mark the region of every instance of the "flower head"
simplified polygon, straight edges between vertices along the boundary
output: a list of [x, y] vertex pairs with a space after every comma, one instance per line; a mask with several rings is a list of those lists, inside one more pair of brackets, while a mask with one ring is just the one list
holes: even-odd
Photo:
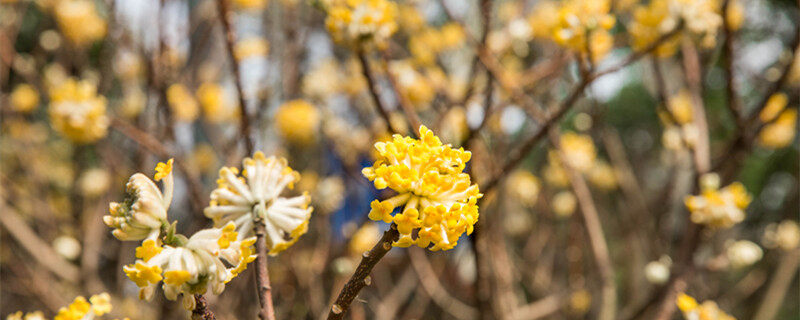
[[163, 282], [162, 286], [166, 297], [171, 300], [177, 299], [178, 294], [184, 294], [183, 305], [188, 310], [194, 309], [195, 303], [193, 294], [205, 294], [210, 287], [214, 294], [220, 294], [224, 289], [226, 284], [246, 268], [247, 264], [256, 258], [252, 248], [255, 241], [254, 237], [238, 240], [233, 221], [220, 228], [203, 229], [187, 239], [178, 237], [173, 244], [160, 246], [157, 240], [147, 239], [136, 250], [137, 262], [123, 267], [125, 274], [140, 287], [140, 299], [151, 299], [159, 282]]
[[764, 127], [759, 134], [758, 139], [759, 144], [766, 148], [775, 149], [779, 149], [790, 145], [794, 140], [797, 130], [797, 123], [798, 113], [797, 109], [785, 109], [775, 120]]
[[88, 301], [82, 296], [77, 297], [68, 307], [62, 307], [54, 318], [54, 320], [90, 320], [95, 318], [95, 316], [101, 316], [111, 311], [110, 297], [108, 293], [103, 293], [89, 297]]
[[311, 104], [304, 100], [292, 100], [281, 105], [275, 116], [276, 125], [281, 135], [290, 142], [301, 145], [306, 145], [313, 142], [320, 122], [320, 115], [318, 110]]
[[70, 78], [65, 81], [50, 91], [50, 99], [49, 116], [54, 129], [71, 140], [78, 143], [91, 143], [104, 137], [107, 133], [109, 121], [106, 115], [106, 99], [102, 96], [98, 95], [96, 86], [89, 81], [80, 81]]
[[106, 21], [98, 14], [94, 2], [89, 0], [72, 0], [68, 1], [59, 1], [54, 9], [56, 20], [65, 37], [74, 43], [83, 46], [105, 37], [107, 28]]
[[279, 253], [295, 243], [307, 230], [308, 224], [313, 208], [309, 207], [310, 199], [307, 193], [298, 196], [287, 198], [280, 196], [287, 187], [292, 188], [294, 183], [299, 180], [300, 175], [289, 167], [285, 159], [273, 157], [268, 158], [261, 152], [256, 152], [253, 158], [244, 158], [241, 176], [236, 168], [224, 167], [219, 171], [218, 188], [212, 191], [210, 204], [204, 211], [205, 215], [213, 220], [216, 226], [224, 225], [231, 221], [235, 222], [238, 232], [238, 241], [254, 235], [254, 227], [257, 222], [265, 225], [267, 247], [271, 255]]
[[394, 2], [387, 0], [346, 0], [329, 8], [326, 23], [327, 28], [336, 42], [358, 45], [364, 43], [374, 43], [380, 46], [385, 45], [386, 40], [397, 30], [396, 16], [398, 11], [397, 6]]
[[175, 118], [180, 121], [187, 122], [192, 122], [198, 117], [200, 110], [198, 103], [187, 88], [181, 84], [173, 84], [168, 87], [166, 94], [168, 103]]
[[171, 202], [173, 190], [172, 159], [165, 163], [159, 163], [156, 168], [155, 181], [163, 180], [164, 189], [163, 194], [153, 181], [143, 174], [137, 173], [131, 176], [126, 186], [126, 196], [122, 203], [112, 202], [109, 207], [110, 214], [103, 217], [105, 224], [114, 229], [112, 234], [120, 240], [131, 240], [154, 239], [158, 238], [163, 228], [168, 227], [167, 211]]
[[796, 248], [800, 245], [800, 226], [797, 222], [790, 220], [785, 220], [779, 223], [773, 223], [767, 226], [764, 233], [762, 241], [765, 247], [773, 249], [774, 248], [779, 248], [786, 251], [790, 251]]
[[15, 87], [10, 96], [10, 105], [13, 110], [24, 113], [28, 113], [32, 112], [36, 108], [39, 103], [39, 96], [36, 90], [31, 86], [27, 84], [20, 84]]
[[616, 24], [616, 19], [609, 11], [611, 2], [607, 0], [568, 0], [554, 3], [544, 1], [535, 9], [531, 19], [538, 17], [544, 17], [543, 21], [534, 23], [531, 28], [534, 35], [543, 35], [550, 38], [557, 43], [565, 47], [585, 55], [591, 53], [591, 60], [597, 61], [605, 56], [613, 46], [613, 38], [608, 31]]
[[726, 255], [732, 267], [737, 269], [749, 266], [759, 261], [763, 255], [762, 249], [756, 244], [750, 241], [745, 240], [741, 240], [733, 243], [727, 247]]
[[676, 304], [683, 314], [685, 319], [690, 320], [700, 319], [705, 320], [734, 320], [736, 319], [722, 311], [714, 301], [708, 300], [700, 304], [692, 297], [684, 293], [680, 293], [676, 300]]
[[[713, 228], [729, 228], [738, 223], [744, 220], [745, 214], [744, 209], [749, 205], [751, 198], [742, 184], [738, 182], [735, 182], [719, 190], [717, 183], [711, 183], [711, 185], [703, 186], [701, 194], [696, 196], [686, 196], [685, 203], [688, 209], [691, 213], [691, 219], [694, 223], [706, 225]], [[718, 181], [718, 178], [714, 179], [707, 179], [705, 178], [717, 176], [713, 174], [708, 174], [701, 179], [707, 181], [714, 180]]]
[[[465, 232], [470, 235], [478, 218], [477, 200], [482, 196], [476, 184], [471, 184], [469, 175], [462, 172], [471, 157], [471, 152], [445, 145], [427, 127], [421, 126], [419, 130], [420, 139], [395, 135], [392, 141], [374, 143], [378, 156], [374, 165], [363, 169], [362, 173], [379, 189], [390, 188], [399, 194], [385, 201], [373, 200], [369, 216], [371, 220], [396, 223], [401, 238], [393, 245], [407, 247], [413, 244], [436, 251], [452, 249], [457, 243], [458, 238]], [[403, 206], [402, 212], [392, 215], [393, 211], [399, 206]]]

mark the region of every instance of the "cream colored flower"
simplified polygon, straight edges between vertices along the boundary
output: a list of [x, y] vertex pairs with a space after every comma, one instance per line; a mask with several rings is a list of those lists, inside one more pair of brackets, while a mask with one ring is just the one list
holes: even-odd
[[380, 46], [384, 46], [388, 39], [397, 29], [396, 17], [398, 9], [395, 2], [387, 0], [348, 0], [333, 6], [328, 10], [328, 16], [326, 20], [326, 26], [336, 42], [358, 45], [364, 43], [374, 43]]
[[773, 223], [767, 226], [764, 233], [762, 241], [765, 247], [772, 249], [779, 248], [786, 251], [790, 251], [798, 247], [800, 243], [800, 225], [796, 222], [792, 220], [785, 220], [779, 223]]
[[266, 158], [262, 152], [256, 152], [253, 158], [244, 158], [241, 176], [236, 168], [224, 167], [219, 171], [218, 188], [212, 191], [210, 204], [204, 211], [205, 215], [213, 220], [216, 226], [224, 225], [231, 221], [235, 222], [239, 235], [238, 239], [252, 236], [255, 224], [260, 223], [265, 225], [267, 247], [271, 255], [275, 255], [294, 244], [306, 232], [313, 208], [308, 206], [311, 200], [308, 194], [287, 198], [280, 196], [286, 188], [291, 188], [300, 178], [299, 174], [288, 166], [285, 159], [273, 157]]
[[670, 274], [670, 269], [672, 262], [669, 256], [664, 255], [658, 260], [649, 262], [645, 267], [645, 276], [647, 280], [651, 283], [660, 285], [665, 283], [669, 280]]
[[137, 173], [130, 178], [126, 186], [126, 194], [125, 199], [122, 203], [112, 202], [109, 207], [110, 214], [103, 217], [105, 224], [114, 229], [112, 233], [117, 238], [124, 241], [129, 240], [158, 239], [163, 229], [168, 228], [167, 212], [171, 202], [173, 193], [172, 158], [166, 163], [159, 163], [156, 169], [155, 181], [163, 180], [164, 192], [160, 190], [153, 181], [143, 174]]
[[[225, 289], [225, 284], [246, 269], [247, 264], [256, 258], [252, 248], [256, 237], [239, 239], [233, 221], [223, 227], [200, 230], [188, 239], [176, 235], [176, 243], [160, 246], [158, 240], [146, 239], [136, 251], [137, 260], [132, 264], [123, 267], [125, 274], [141, 288], [139, 298], [145, 300], [152, 300], [157, 284], [163, 281], [162, 287], [166, 298], [170, 300], [176, 300], [179, 294], [183, 294], [183, 307], [189, 311], [195, 308], [194, 294], [205, 294], [209, 288], [215, 294], [219, 294]], [[227, 267], [224, 261], [232, 267]]]
[[676, 304], [683, 314], [685, 319], [690, 320], [734, 320], [736, 319], [722, 311], [714, 301], [709, 300], [705, 301], [701, 304], [698, 304], [694, 298], [683, 293], [677, 295]]
[[97, 89], [95, 85], [87, 81], [79, 81], [70, 77], [50, 91], [50, 106], [48, 111], [53, 128], [64, 136], [77, 143], [90, 143], [98, 140], [106, 136], [109, 120], [106, 115], [106, 99], [102, 96], [97, 94]]
[[732, 267], [736, 269], [747, 267], [761, 260], [763, 253], [762, 249], [756, 244], [750, 241], [744, 240], [739, 240], [727, 247], [726, 255]]
[[749, 204], [752, 199], [740, 182], [735, 182], [719, 190], [716, 186], [704, 186], [701, 194], [697, 196], [686, 196], [685, 203], [691, 214], [691, 219], [693, 223], [706, 225], [713, 228], [729, 228], [738, 223], [744, 220], [745, 214], [744, 210]]
[[540, 183], [537, 177], [528, 171], [522, 170], [516, 170], [512, 173], [511, 173], [506, 181], [506, 185], [510, 194], [519, 202], [528, 207], [533, 207], [537, 201], [540, 189]]

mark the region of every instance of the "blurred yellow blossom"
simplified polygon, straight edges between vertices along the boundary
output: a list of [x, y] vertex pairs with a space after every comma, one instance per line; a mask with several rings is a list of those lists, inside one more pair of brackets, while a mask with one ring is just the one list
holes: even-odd
[[779, 149], [790, 145], [794, 140], [797, 130], [797, 121], [798, 113], [797, 109], [787, 109], [780, 114], [776, 120], [766, 125], [760, 132], [758, 138], [758, 143], [767, 148], [774, 149]]
[[[536, 30], [541, 28], [550, 29], [548, 36], [557, 43], [567, 48], [586, 55], [587, 49], [591, 51], [591, 61], [598, 61], [609, 52], [613, 45], [613, 38], [608, 31], [616, 24], [616, 18], [609, 12], [611, 0], [568, 0], [557, 2], [556, 17], [555, 21], [549, 17], [545, 22], [554, 23], [550, 25], [537, 23], [532, 26], [534, 35], [543, 33]], [[552, 14], [553, 8], [550, 4], [541, 4], [534, 10], [544, 10], [546, 14]], [[533, 16], [543, 16], [541, 12]]]
[[800, 226], [796, 221], [790, 220], [785, 220], [779, 223], [773, 223], [767, 226], [765, 229], [762, 241], [765, 247], [772, 249], [779, 248], [785, 251], [791, 251], [798, 247], [800, 243]]
[[314, 142], [318, 129], [320, 120], [320, 116], [319, 112], [315, 106], [304, 100], [299, 99], [286, 102], [280, 106], [275, 115], [275, 123], [280, 134], [289, 142], [301, 145], [305, 145]]
[[[706, 186], [701, 186], [702, 191], [700, 195], [696, 196], [687, 196], [685, 199], [686, 206], [691, 213], [691, 219], [693, 223], [706, 225], [713, 228], [729, 228], [738, 223], [744, 220], [745, 214], [744, 210], [750, 203], [751, 197], [747, 192], [742, 184], [738, 182], [735, 182], [721, 189], [714, 185]], [[705, 177], [714, 176], [716, 174], [706, 174]]]
[[367, 222], [353, 234], [348, 244], [348, 250], [353, 256], [359, 255], [371, 249], [380, 238], [381, 234], [379, 226], [377, 223]]
[[[469, 175], [462, 172], [471, 157], [471, 153], [462, 149], [454, 149], [449, 145], [443, 145], [437, 136], [425, 126], [420, 126], [419, 131], [420, 140], [395, 134], [391, 142], [375, 142], [378, 157], [373, 166], [362, 169], [363, 175], [373, 182], [377, 189], [390, 188], [399, 194], [383, 201], [375, 200], [371, 203], [369, 218], [376, 221], [395, 222], [401, 238], [393, 245], [403, 247], [414, 245], [434, 251], [451, 249], [455, 247], [460, 236], [464, 233], [470, 234], [478, 218], [477, 200], [482, 196], [476, 184], [471, 184]], [[400, 213], [392, 215], [393, 211], [400, 206], [404, 207]]]
[[409, 61], [402, 60], [398, 61], [393, 61], [389, 63], [389, 70], [397, 80], [401, 96], [402, 95], [418, 109], [426, 109], [435, 96], [435, 92], [433, 87], [428, 81], [428, 79], [418, 72]]
[[191, 122], [198, 118], [199, 112], [199, 107], [197, 102], [188, 89], [183, 84], [177, 83], [169, 86], [166, 93], [167, 97], [167, 100], [173, 115], [176, 120], [184, 122]]
[[24, 314], [20, 311], [18, 311], [18, 312], [10, 314], [7, 316], [6, 320], [45, 320], [44, 314], [40, 311], [37, 311]]
[[265, 8], [268, 2], [267, 0], [235, 0], [231, 2], [238, 8], [249, 10], [256, 10]]
[[103, 293], [89, 297], [88, 301], [82, 296], [77, 297], [68, 307], [62, 307], [54, 318], [54, 320], [90, 320], [95, 318], [95, 316], [101, 316], [111, 311], [110, 297], [108, 293]]
[[396, 17], [398, 9], [395, 2], [387, 0], [347, 0], [342, 3], [338, 3], [328, 9], [328, 15], [326, 21], [326, 27], [336, 42], [357, 45], [368, 43], [374, 43], [379, 46], [384, 46], [386, 42], [397, 29]]
[[519, 202], [528, 207], [533, 207], [537, 201], [540, 188], [540, 183], [537, 177], [528, 171], [519, 169], [521, 170], [516, 170], [510, 174], [506, 182], [506, 185], [510, 194]]
[[692, 297], [687, 295], [684, 293], [680, 293], [676, 300], [676, 304], [683, 314], [685, 319], [690, 320], [734, 320], [736, 319], [722, 311], [714, 301], [708, 300], [700, 304]]
[[52, 125], [55, 130], [76, 143], [90, 143], [98, 140], [106, 136], [109, 120], [106, 115], [106, 98], [97, 94], [97, 90], [95, 85], [85, 80], [81, 81], [71, 78], [50, 90], [50, 99], [49, 114]]
[[55, 12], [56, 20], [65, 37], [77, 45], [86, 45], [103, 38], [106, 34], [106, 22], [97, 12], [94, 1], [88, 0], [64, 0], [58, 2], [54, 8]]
[[234, 54], [235, 58], [240, 61], [247, 59], [251, 57], [262, 56], [267, 56], [269, 50], [269, 46], [268, 42], [264, 39], [259, 37], [253, 37], [244, 39], [237, 42], [234, 48]]
[[23, 113], [29, 113], [35, 110], [39, 103], [39, 96], [37, 91], [31, 86], [27, 84], [20, 84], [15, 87], [11, 93], [10, 98], [10, 105], [12, 110]]
[[107, 170], [100, 168], [93, 168], [83, 172], [79, 178], [78, 182], [78, 186], [82, 194], [87, 197], [92, 198], [100, 196], [109, 189], [111, 182], [111, 178]]
[[691, 95], [688, 90], [685, 89], [680, 91], [675, 95], [668, 99], [667, 107], [670, 112], [677, 123], [680, 125], [691, 123], [693, 119], [693, 104], [692, 100]]
[[762, 249], [756, 244], [750, 241], [744, 240], [740, 240], [729, 245], [726, 250], [726, 256], [732, 267], [738, 269], [749, 266], [759, 261], [763, 255]]
[[573, 313], [582, 315], [587, 313], [591, 307], [592, 299], [591, 293], [588, 290], [582, 289], [574, 292], [570, 295], [569, 302], [569, 311]]
[[762, 122], [767, 123], [773, 120], [784, 110], [788, 103], [788, 96], [784, 93], [776, 93], [769, 97], [766, 104], [759, 114], [759, 118]]
[[581, 172], [588, 172], [594, 164], [596, 156], [596, 152], [594, 144], [590, 136], [587, 135], [577, 134], [573, 132], [566, 132], [561, 135], [560, 142], [560, 148], [564, 156], [564, 160], [571, 168]]
[[597, 160], [593, 165], [587, 174], [589, 182], [596, 187], [603, 190], [608, 190], [606, 191], [617, 189], [618, 181], [615, 169], [611, 165], [606, 162], [602, 160]]
[[556, 194], [552, 197], [551, 203], [552, 209], [556, 216], [560, 218], [564, 218], [568, 217], [572, 215], [576, 209], [577, 205], [577, 200], [575, 196], [572, 192], [568, 191], [561, 191]]
[[205, 82], [200, 85], [196, 92], [197, 98], [203, 110], [204, 119], [210, 123], [219, 123], [233, 121], [239, 116], [239, 110], [227, 95], [223, 87], [217, 83], [213, 82]]

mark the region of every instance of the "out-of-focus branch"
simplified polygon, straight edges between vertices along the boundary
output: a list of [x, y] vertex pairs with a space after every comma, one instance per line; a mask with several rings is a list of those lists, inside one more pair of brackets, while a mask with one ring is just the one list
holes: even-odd
[[387, 252], [392, 249], [392, 244], [399, 239], [399, 233], [395, 224], [393, 223], [371, 250], [365, 253], [362, 258], [353, 275], [341, 290], [328, 315], [328, 320], [337, 319], [343, 319], [351, 304], [362, 288], [372, 282], [369, 275], [374, 267]]
[[240, 116], [240, 134], [244, 140], [245, 144], [245, 154], [249, 156], [254, 152], [254, 144], [250, 130], [250, 119], [248, 113], [241, 80], [240, 69], [239, 63], [235, 55], [234, 48], [236, 40], [236, 36], [231, 21], [233, 17], [228, 5], [227, 0], [217, 0], [219, 17], [223, 27], [225, 35], [225, 45], [231, 65], [234, 81], [238, 97]]
[[382, 56], [386, 71], [386, 75], [389, 80], [390, 84], [397, 99], [400, 107], [404, 113], [409, 123], [412, 127], [410, 131], [414, 133], [418, 130], [422, 123], [413, 106], [406, 96], [402, 94], [399, 84], [389, 68], [389, 62], [390, 60], [386, 51], [382, 51]]
[[420, 279], [420, 283], [422, 287], [428, 294], [436, 305], [449, 314], [458, 319], [476, 319], [479, 314], [477, 309], [460, 301], [460, 300], [450, 295], [437, 278], [434, 270], [427, 259], [423, 250], [419, 248], [409, 248], [408, 251], [411, 264]]
[[[708, 126], [702, 99], [701, 75], [702, 73], [699, 56], [693, 43], [686, 39], [682, 45], [682, 50], [685, 76], [692, 98], [693, 120], [698, 132], [697, 138], [693, 148], [693, 155], [696, 177], [696, 185], [702, 175], [709, 172], [711, 166], [709, 145]], [[659, 310], [655, 318], [659, 320], [666, 320], [671, 318], [676, 309], [675, 300], [678, 294], [686, 289], [688, 281], [694, 273], [693, 255], [699, 245], [702, 227], [687, 220], [688, 228], [676, 260], [675, 269], [670, 280], [667, 285], [661, 299]]]
[[394, 127], [388, 110], [378, 94], [378, 87], [373, 70], [370, 66], [366, 53], [360, 49], [356, 52], [361, 66], [361, 70], [367, 82], [370, 95], [380, 116], [383, 118], [386, 123], [388, 130], [396, 134], [401, 133], [401, 131]]
[[549, 137], [551, 142], [558, 150], [562, 165], [567, 173], [571, 186], [578, 200], [578, 204], [583, 218], [584, 224], [588, 234], [593, 255], [600, 274], [602, 285], [602, 290], [601, 305], [598, 317], [601, 320], [611, 320], [616, 318], [617, 300], [617, 292], [612, 263], [607, 243], [600, 220], [599, 215], [590, 190], [583, 176], [577, 171], [571, 167], [560, 145], [560, 138], [557, 132], [553, 128], [549, 132]]
[[734, 69], [733, 65], [735, 58], [734, 56], [733, 43], [735, 32], [731, 27], [729, 22], [729, 9], [732, 0], [724, 0], [721, 8], [723, 25], [722, 31], [724, 39], [723, 42], [723, 64], [726, 75], [726, 87], [727, 105], [733, 116], [738, 131], [744, 130], [744, 126], [742, 113], [735, 84]]
[[80, 276], [80, 270], [73, 264], [65, 260], [58, 254], [28, 226], [18, 214], [7, 205], [5, 197], [0, 200], [0, 208], [2, 212], [0, 215], [0, 223], [17, 242], [36, 260], [43, 266], [59, 277], [71, 283], [77, 283]]
[[551, 294], [551, 295], [515, 309], [510, 315], [510, 319], [517, 320], [535, 320], [549, 316], [561, 309], [566, 304], [566, 299], [562, 295], [556, 294]]
[[785, 299], [788, 291], [797, 272], [798, 266], [800, 266], [800, 251], [796, 250], [786, 253], [781, 259], [770, 282], [761, 304], [752, 319], [755, 320], [769, 320], [774, 319]]
[[189, 168], [186, 161], [182, 156], [171, 150], [155, 137], [127, 122], [115, 117], [111, 119], [111, 128], [119, 132], [128, 138], [132, 140], [152, 154], [164, 159], [172, 157], [176, 158], [175, 165], [183, 173], [186, 178], [189, 194], [192, 200], [191, 203], [195, 211], [201, 214], [205, 204], [202, 193], [202, 184], [197, 173]]

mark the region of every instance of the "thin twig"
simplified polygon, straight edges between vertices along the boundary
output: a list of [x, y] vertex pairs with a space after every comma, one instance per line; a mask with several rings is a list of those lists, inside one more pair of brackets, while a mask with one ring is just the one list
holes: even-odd
[[721, 7], [723, 26], [722, 30], [724, 39], [723, 44], [723, 58], [724, 68], [726, 75], [726, 87], [727, 105], [733, 116], [738, 131], [744, 130], [745, 126], [740, 104], [739, 103], [737, 91], [735, 87], [734, 69], [733, 65], [734, 61], [733, 38], [735, 34], [735, 31], [731, 29], [728, 17], [728, 9], [732, 1], [728, 0], [725, 0]]
[[409, 248], [408, 251], [411, 264], [418, 276], [423, 289], [430, 296], [434, 303], [447, 313], [458, 319], [473, 319], [477, 318], [479, 314], [477, 309], [471, 306], [466, 304], [449, 294], [435, 275], [436, 274], [425, 255], [423, 249], [419, 248]]
[[590, 246], [601, 278], [602, 286], [601, 307], [599, 312], [598, 319], [603, 320], [611, 320], [616, 318], [617, 300], [617, 291], [614, 276], [613, 266], [605, 237], [599, 215], [590, 190], [585, 180], [581, 174], [569, 165], [563, 149], [560, 145], [560, 138], [558, 134], [555, 130], [551, 129], [548, 134], [551, 142], [558, 150], [562, 165], [567, 173], [571, 186], [578, 200], [583, 219], [584, 224], [590, 240]]
[[206, 300], [204, 296], [200, 294], [195, 294], [194, 296], [196, 303], [195, 308], [192, 312], [191, 320], [214, 320], [216, 319], [213, 312], [209, 309]]
[[361, 67], [362, 73], [367, 81], [369, 92], [372, 99], [378, 112], [385, 122], [388, 130], [395, 134], [401, 133], [401, 130], [394, 129], [389, 112], [379, 96], [377, 84], [374, 74], [370, 66], [364, 51], [360, 49], [356, 51]]
[[752, 319], [757, 320], [769, 320], [774, 319], [785, 299], [788, 291], [791, 286], [793, 279], [797, 273], [798, 266], [800, 266], [800, 253], [796, 248], [794, 251], [785, 253], [778, 265], [770, 282], [761, 304]]
[[388, 65], [390, 60], [386, 51], [382, 51], [382, 55], [383, 61], [386, 67], [386, 74], [400, 107], [404, 113], [411, 127], [411, 132], [416, 132], [422, 123], [413, 106], [406, 96], [402, 94], [400, 86], [395, 77], [392, 73]]
[[256, 251], [257, 255], [256, 262], [256, 273], [257, 289], [260, 306], [258, 317], [262, 320], [275, 320], [274, 308], [271, 295], [272, 291], [267, 266], [267, 251], [265, 233], [265, 226], [262, 220], [255, 223], [255, 228], [254, 232], [256, 236]]
[[352, 276], [341, 290], [328, 315], [328, 320], [338, 319], [342, 319], [347, 312], [352, 302], [356, 297], [362, 288], [371, 283], [371, 279], [369, 275], [374, 267], [380, 260], [392, 247], [394, 242], [399, 239], [399, 233], [396, 226], [393, 222], [389, 228], [371, 250], [365, 253]]
[[217, 0], [219, 17], [224, 29], [226, 50], [230, 61], [235, 85], [238, 97], [240, 116], [240, 134], [244, 140], [245, 144], [245, 154], [249, 156], [254, 152], [254, 144], [250, 130], [250, 121], [248, 113], [241, 80], [239, 63], [234, 52], [234, 48], [236, 40], [236, 36], [232, 24], [232, 14], [229, 8], [226, 0]]

